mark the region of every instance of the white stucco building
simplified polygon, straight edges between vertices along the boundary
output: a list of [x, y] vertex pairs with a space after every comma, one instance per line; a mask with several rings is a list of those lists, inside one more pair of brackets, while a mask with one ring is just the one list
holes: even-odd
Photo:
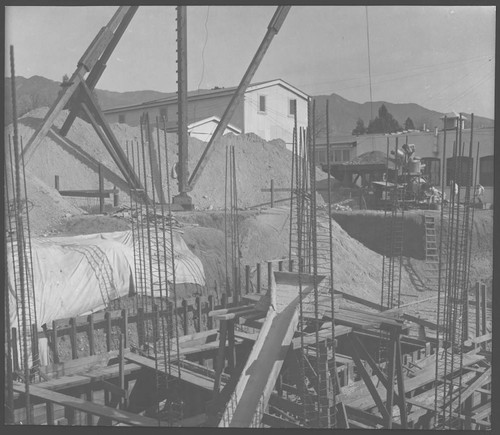
[[[225, 133], [230, 131], [234, 133], [254, 133], [266, 140], [281, 139], [285, 141], [289, 149], [291, 149], [294, 123], [294, 108], [296, 102], [298, 127], [307, 127], [307, 111], [309, 96], [295, 87], [280, 79], [251, 84], [246, 90], [243, 100], [237, 107]], [[188, 92], [188, 114], [189, 134], [205, 141], [209, 140], [209, 133], [214, 131], [216, 123], [221, 118], [235, 91], [236, 87]], [[138, 125], [141, 115], [148, 111], [150, 119], [154, 120], [158, 116], [165, 116], [170, 126], [177, 122], [177, 97], [175, 93], [165, 98], [140, 104], [109, 109], [105, 110], [104, 114], [110, 123], [125, 123], [132, 126]]]

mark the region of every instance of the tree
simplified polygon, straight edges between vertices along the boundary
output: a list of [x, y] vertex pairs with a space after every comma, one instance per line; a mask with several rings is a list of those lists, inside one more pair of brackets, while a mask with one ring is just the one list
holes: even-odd
[[408, 117], [405, 122], [405, 130], [414, 130], [415, 128], [414, 124], [411, 118], [409, 117]]
[[371, 121], [368, 126], [367, 131], [368, 134], [379, 133], [391, 133], [403, 130], [395, 118], [388, 111], [385, 105], [383, 103], [378, 112], [378, 117]]
[[364, 124], [364, 121], [360, 118], [358, 118], [356, 125], [356, 126], [352, 131], [352, 135], [356, 135], [356, 136], [365, 134], [366, 132], [366, 128]]

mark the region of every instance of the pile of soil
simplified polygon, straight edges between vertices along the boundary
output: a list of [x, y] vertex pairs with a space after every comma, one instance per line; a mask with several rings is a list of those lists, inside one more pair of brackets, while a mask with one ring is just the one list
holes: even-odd
[[[54, 189], [48, 186], [27, 170], [26, 173], [26, 186], [28, 201], [28, 211], [31, 236], [46, 236], [54, 233], [54, 228], [61, 225], [64, 225], [66, 221], [74, 216], [80, 216], [84, 211], [73, 205], [63, 197]], [[12, 187], [10, 182], [8, 182], [9, 196], [10, 201], [12, 202]], [[24, 199], [24, 189], [22, 195]]]
[[[232, 134], [224, 135], [220, 142], [214, 145], [213, 150], [197, 183], [190, 195], [196, 208], [201, 210], [224, 209], [225, 200], [226, 147], [234, 146], [235, 153], [238, 202], [240, 208], [252, 207], [270, 202], [270, 193], [260, 191], [269, 188], [273, 178], [275, 188], [290, 188], [292, 155], [281, 140], [266, 141], [251, 133], [236, 136]], [[77, 117], [64, 142], [50, 131], [26, 166], [46, 184], [53, 185], [55, 175], [60, 176], [60, 188], [64, 190], [98, 189], [97, 165], [99, 161], [104, 167], [105, 189], [115, 186], [120, 190], [120, 203], [129, 204], [128, 189], [121, 173], [90, 124]], [[172, 177], [174, 165], [177, 161], [177, 135], [167, 133], [165, 146], [165, 134], [152, 126], [151, 133], [155, 144], [154, 157], [157, 161], [157, 144], [159, 136], [160, 152], [160, 164], [165, 195], [167, 191], [167, 167], [172, 195], [177, 194], [177, 181]], [[140, 128], [121, 124], [112, 124], [111, 128], [121, 146], [143, 181], [144, 177], [144, 167]], [[19, 134], [25, 145], [49, 109], [39, 108], [28, 113], [19, 119]], [[193, 171], [205, 147], [205, 143], [194, 138], [189, 138], [189, 173]], [[147, 184], [151, 193], [150, 156], [146, 145], [145, 154]], [[59, 129], [68, 115], [68, 111], [61, 111], [54, 124]], [[286, 192], [276, 192], [274, 200], [279, 200], [290, 195]], [[326, 179], [326, 174], [318, 169], [316, 175], [318, 180]], [[73, 204], [82, 205], [82, 199], [70, 198]], [[6, 133], [12, 132], [12, 126], [8, 126]], [[318, 204], [324, 203], [318, 194]]]

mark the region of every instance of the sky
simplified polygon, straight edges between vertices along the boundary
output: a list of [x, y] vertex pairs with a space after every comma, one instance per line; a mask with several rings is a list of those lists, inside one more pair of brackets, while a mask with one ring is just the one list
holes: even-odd
[[[354, 102], [383, 101], [395, 103], [414, 103], [439, 112], [462, 112], [494, 118], [495, 46], [495, 6], [340, 6], [292, 6], [283, 26], [273, 40], [252, 82], [281, 78], [310, 95], [327, 95], [334, 93]], [[30, 77], [36, 74], [60, 82], [64, 74], [72, 75], [78, 61], [101, 27], [105, 26], [116, 10], [117, 6], [8, 6], [6, 10], [6, 45], [14, 45], [16, 76]], [[237, 86], [265, 34], [276, 6], [187, 6], [188, 48], [188, 90]], [[113, 91], [153, 90], [167, 92], [176, 91], [176, 11], [174, 6], [140, 6], [110, 59], [96, 88]], [[5, 64], [6, 76], [11, 76], [8, 58]]]

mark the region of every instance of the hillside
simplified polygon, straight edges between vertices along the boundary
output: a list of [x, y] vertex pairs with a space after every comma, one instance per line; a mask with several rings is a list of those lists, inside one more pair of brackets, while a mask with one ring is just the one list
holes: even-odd
[[[329, 106], [331, 121], [331, 130], [334, 135], [350, 135], [359, 117], [362, 119], [367, 127], [370, 119], [370, 103], [366, 102], [362, 104], [347, 100], [333, 92], [331, 95], [323, 95], [315, 96], [317, 114], [316, 118], [320, 124], [319, 132], [324, 133], [326, 99], [330, 101]], [[56, 98], [60, 89], [60, 83], [40, 76], [33, 76], [28, 79], [20, 76], [16, 78], [18, 106], [18, 112], [20, 116], [34, 109], [51, 105]], [[422, 129], [425, 123], [426, 128], [431, 129], [442, 124], [440, 118], [443, 114], [412, 103], [398, 104], [379, 101], [373, 103], [373, 116], [377, 116], [378, 108], [384, 103], [388, 110], [402, 126], [408, 116], [412, 119], [417, 129]], [[166, 97], [175, 94], [149, 90], [125, 92], [123, 93], [96, 89], [96, 93], [102, 109], [106, 109], [141, 103]], [[10, 78], [5, 78], [5, 125], [9, 124], [12, 120], [11, 107], [11, 87]], [[485, 117], [475, 116], [475, 123], [476, 127], [494, 126], [494, 121]], [[466, 120], [466, 128], [470, 127], [470, 120]]]
[[[18, 111], [19, 117], [30, 111], [37, 108], [50, 106], [55, 100], [61, 88], [60, 83], [40, 76], [33, 76], [28, 79], [17, 75], [16, 80], [16, 91]], [[151, 90], [124, 92], [123, 93], [96, 89], [97, 96], [102, 109], [135, 104], [166, 97], [171, 94]], [[5, 116], [4, 123], [7, 125], [12, 122], [11, 83], [10, 77], [4, 78], [5, 100]]]
[[[316, 103], [317, 119], [323, 124], [325, 123], [326, 100], [329, 100], [330, 124], [330, 130], [335, 136], [342, 135], [349, 135], [355, 127], [359, 117], [364, 121], [365, 126], [368, 126], [370, 119], [370, 102], [361, 103], [363, 104], [347, 100], [336, 94], [332, 93], [331, 95], [320, 95], [314, 97]], [[383, 103], [402, 127], [409, 116], [413, 121], [416, 129], [423, 129], [425, 123], [425, 128], [431, 130], [442, 125], [442, 113], [427, 109], [415, 103], [390, 103], [381, 101], [373, 102], [373, 118], [377, 116], [379, 108]], [[495, 122], [487, 117], [475, 116], [475, 127], [493, 127]], [[470, 118], [465, 123], [466, 128], [470, 128]], [[321, 125], [320, 132], [324, 129], [324, 125]]]

